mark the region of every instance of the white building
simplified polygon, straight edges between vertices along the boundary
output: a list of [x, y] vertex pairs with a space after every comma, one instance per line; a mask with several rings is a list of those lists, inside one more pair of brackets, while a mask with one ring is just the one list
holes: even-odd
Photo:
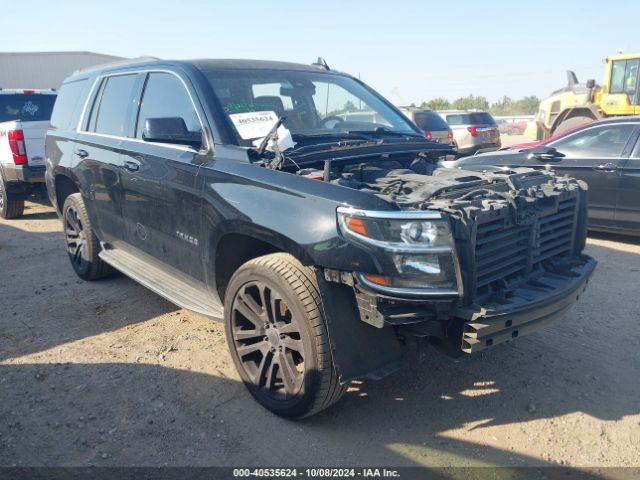
[[0, 52], [0, 88], [39, 89], [59, 88], [65, 78], [69, 76], [78, 69], [121, 60], [121, 57], [90, 52]]

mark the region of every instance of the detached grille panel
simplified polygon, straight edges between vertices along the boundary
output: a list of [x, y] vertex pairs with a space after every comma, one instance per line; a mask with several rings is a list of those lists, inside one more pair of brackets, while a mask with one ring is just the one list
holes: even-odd
[[[523, 277], [546, 261], [568, 257], [572, 253], [577, 209], [577, 196], [572, 196], [559, 201], [557, 210], [550, 214], [541, 213], [531, 224], [522, 226], [514, 225], [508, 214], [479, 216], [475, 239], [475, 249], [473, 253], [475, 264], [473, 283], [476, 297], [489, 293], [500, 281], [511, 282]], [[484, 216], [484, 221], [479, 219]]]

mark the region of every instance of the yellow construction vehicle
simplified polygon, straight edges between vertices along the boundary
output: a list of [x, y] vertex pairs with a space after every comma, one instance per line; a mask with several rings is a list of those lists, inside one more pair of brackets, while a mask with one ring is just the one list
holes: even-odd
[[640, 53], [634, 54], [620, 54], [608, 57], [604, 59], [606, 67], [602, 86], [597, 85], [594, 80], [589, 80], [585, 83], [579, 83], [574, 71], [567, 71], [567, 86], [552, 93], [550, 97], [541, 101], [535, 121], [537, 139], [543, 139], [560, 132], [593, 121], [609, 116], [631, 115], [640, 114]]

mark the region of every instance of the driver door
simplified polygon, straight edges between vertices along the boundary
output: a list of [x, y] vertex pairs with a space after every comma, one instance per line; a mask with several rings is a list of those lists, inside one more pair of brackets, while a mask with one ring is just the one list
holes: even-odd
[[[636, 128], [634, 124], [620, 123], [598, 125], [584, 129], [548, 144], [564, 155], [551, 164], [552, 168], [560, 173], [585, 181], [589, 187], [589, 223], [594, 226], [611, 227], [615, 225], [615, 211], [618, 198], [621, 178], [621, 169], [624, 162], [629, 155], [631, 146], [630, 141]], [[535, 163], [540, 167], [540, 162], [534, 158], [528, 161]]]

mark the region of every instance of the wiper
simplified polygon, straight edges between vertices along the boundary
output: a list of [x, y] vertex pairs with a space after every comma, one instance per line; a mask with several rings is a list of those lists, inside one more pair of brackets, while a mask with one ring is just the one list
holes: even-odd
[[259, 146], [257, 150], [258, 154], [263, 155], [267, 147], [270, 140], [274, 138], [274, 152], [281, 152], [277, 146], [277, 139], [278, 141], [277, 132], [278, 128], [282, 125], [286, 117], [280, 116], [277, 121], [272, 128], [263, 139]]
[[272, 146], [274, 154], [274, 158], [265, 162], [263, 165], [267, 167], [267, 168], [281, 170], [287, 159], [278, 144], [279, 138], [277, 133], [279, 128], [283, 123], [286, 118], [285, 116], [281, 116], [263, 139], [257, 149], [257, 153], [261, 156], [264, 156], [267, 147], [270, 141], [272, 141]]
[[378, 134], [391, 135], [396, 136], [403, 137], [424, 138], [424, 136], [417, 133], [413, 133], [399, 132], [382, 126], [377, 128], [374, 130], [351, 130], [347, 132], [351, 134], [371, 135]]

